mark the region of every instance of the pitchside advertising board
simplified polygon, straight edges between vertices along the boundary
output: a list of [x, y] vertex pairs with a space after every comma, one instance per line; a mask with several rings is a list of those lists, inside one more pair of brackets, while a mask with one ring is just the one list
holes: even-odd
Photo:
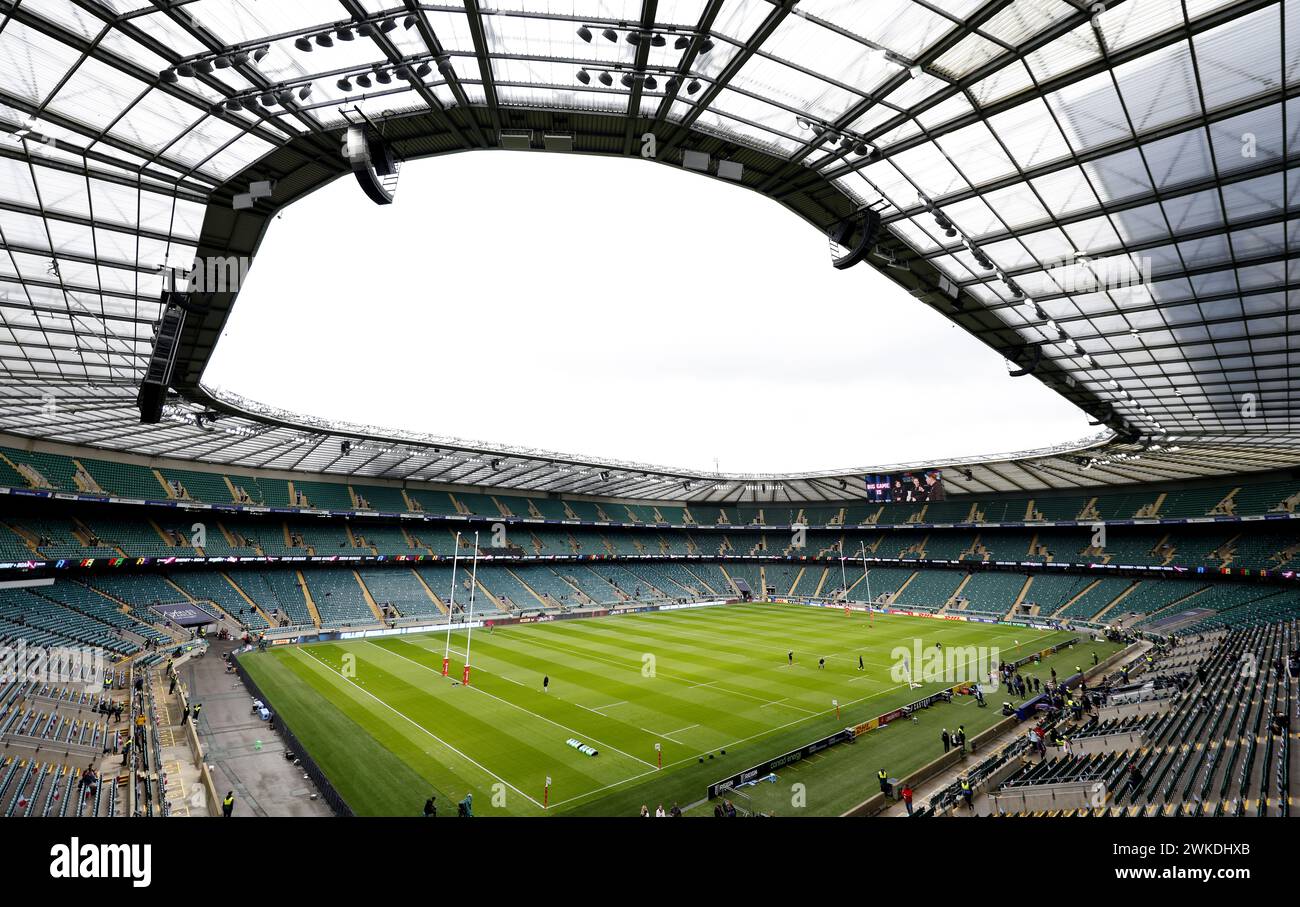
[[855, 735], [853, 729], [846, 728], [831, 735], [779, 756], [714, 783], [708, 787], [708, 798], [715, 798], [726, 790], [760, 780], [780, 768], [797, 762], [839, 743], [851, 741]]

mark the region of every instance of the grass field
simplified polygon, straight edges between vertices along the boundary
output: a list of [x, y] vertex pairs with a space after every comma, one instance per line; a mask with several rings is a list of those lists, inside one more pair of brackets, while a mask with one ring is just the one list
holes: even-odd
[[[436, 792], [441, 815], [454, 815], [454, 803], [472, 791], [477, 815], [635, 815], [642, 803], [686, 806], [702, 799], [709, 783], [849, 725], [863, 721], [942, 688], [937, 682], [915, 690], [890, 679], [891, 651], [898, 645], [995, 646], [1006, 661], [1042, 649], [1071, 635], [1010, 626], [867, 614], [789, 605], [749, 604], [512, 626], [472, 633], [472, 684], [459, 685], [467, 635], [453, 632], [451, 678], [440, 676], [446, 634], [438, 633], [283, 647], [240, 657], [251, 676], [351, 807], [361, 815], [416, 815], [429, 793]], [[967, 696], [923, 712], [924, 721], [896, 723], [780, 773], [781, 784], [749, 789], [774, 812], [790, 814], [787, 787], [796, 776], [806, 786], [808, 814], [838, 814], [871, 794], [878, 761], [898, 775], [935, 757], [940, 725], [977, 732], [998, 720], [1002, 691], [982, 710]], [[1038, 669], [1045, 680], [1051, 666], [1068, 675], [1075, 664], [1090, 664], [1093, 647], [1104, 658], [1115, 646], [1090, 644], [1058, 655]], [[565, 744], [572, 737], [600, 751], [592, 758]], [[542, 676], [550, 677], [550, 692], [542, 692]], [[544, 810], [544, 782], [552, 781]]]

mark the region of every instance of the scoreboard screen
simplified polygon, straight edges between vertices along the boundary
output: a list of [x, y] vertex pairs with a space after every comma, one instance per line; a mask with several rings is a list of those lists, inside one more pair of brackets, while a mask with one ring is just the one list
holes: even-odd
[[942, 470], [933, 469], [910, 472], [894, 475], [875, 474], [865, 476], [867, 499], [874, 503], [926, 503], [946, 500]]

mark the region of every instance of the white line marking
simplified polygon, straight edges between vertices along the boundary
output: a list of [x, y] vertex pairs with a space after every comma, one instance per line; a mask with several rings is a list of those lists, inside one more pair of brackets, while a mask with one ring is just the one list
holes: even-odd
[[[468, 689], [476, 691], [561, 729], [584, 738], [605, 748], [645, 765], [653, 765], [650, 763], [581, 731], [555, 721], [487, 691], [478, 686], [470, 685]], [[441, 677], [441, 673], [431, 667], [420, 663], [400, 653], [384, 648], [369, 640], [365, 640], [366, 643], [390, 655], [403, 659], [420, 668]]]
[[522, 796], [540, 809], [544, 809], [543, 805], [523, 792], [500, 776], [488, 769], [447, 742], [382, 699], [364, 689], [353, 680], [336, 671], [327, 663], [310, 652], [304, 647], [295, 647], [352, 685], [361, 692], [370, 697], [432, 738], [442, 745], [485, 773], [499, 781]]

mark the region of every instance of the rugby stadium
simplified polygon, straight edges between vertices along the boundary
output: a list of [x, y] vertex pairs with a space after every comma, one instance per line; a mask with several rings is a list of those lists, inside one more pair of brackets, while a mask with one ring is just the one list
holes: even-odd
[[[1300, 815], [1290, 780], [1300, 769], [1300, 317], [1290, 304], [1290, 72], [1300, 69], [1300, 2], [1272, 0], [0, 0], [0, 814], [7, 818], [398, 817], [1279, 817]], [[708, 181], [756, 198], [822, 234], [832, 269], [883, 279], [906, 306], [941, 320], [971, 349], [1006, 360], [1005, 393], [1031, 385], [1086, 417], [1090, 434], [1020, 451], [905, 460], [844, 448], [842, 470], [748, 472], [689, 467], [499, 442], [297, 412], [214, 383], [210, 366], [284, 213], [317, 192], [344, 192], [389, 211], [401, 208], [404, 173], [435, 172], [454, 154], [485, 151], [648, 162], [689, 187]], [[359, 401], [383, 387], [392, 356], [364, 348], [347, 365]], [[770, 423], [836, 453], [836, 426], [781, 408]], [[431, 383], [440, 383], [439, 344], [479, 344], [512, 326], [485, 311], [479, 337], [429, 335]], [[319, 310], [341, 320], [364, 317], [362, 300], [321, 298]], [[547, 384], [545, 359], [519, 365], [519, 384]], [[563, 425], [581, 395], [537, 404]], [[306, 351], [284, 343], [285, 376]]]

